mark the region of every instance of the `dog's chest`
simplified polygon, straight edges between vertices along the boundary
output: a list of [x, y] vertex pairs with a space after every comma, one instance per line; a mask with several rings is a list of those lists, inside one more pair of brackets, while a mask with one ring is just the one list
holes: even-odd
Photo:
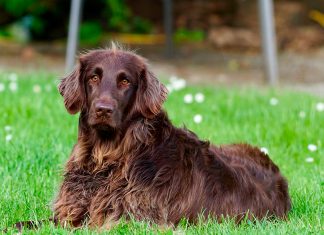
[[138, 219], [143, 219], [149, 217], [156, 217], [153, 215], [148, 215], [148, 213], [155, 213], [157, 208], [157, 203], [155, 201], [155, 197], [153, 194], [154, 190], [150, 190], [150, 186], [144, 184], [129, 173], [129, 171], [125, 165], [121, 166], [111, 166], [104, 170], [98, 172], [92, 175], [92, 186], [93, 184], [92, 195], [89, 199], [89, 203], [88, 208], [90, 217], [94, 217], [101, 215], [107, 219], [117, 220], [122, 216], [128, 217], [130, 213]]

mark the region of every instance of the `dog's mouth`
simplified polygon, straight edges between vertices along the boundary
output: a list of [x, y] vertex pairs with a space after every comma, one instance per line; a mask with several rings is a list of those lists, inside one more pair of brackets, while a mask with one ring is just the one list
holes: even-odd
[[94, 120], [89, 122], [89, 123], [93, 128], [100, 129], [104, 129], [115, 128], [115, 126], [116, 126], [114, 121], [111, 118], [107, 119], [97, 118]]
[[104, 116], [98, 117], [94, 115], [92, 115], [88, 120], [89, 125], [94, 129], [102, 131], [106, 131], [108, 132], [115, 131], [116, 127], [117, 127], [117, 123], [112, 116]]
[[93, 128], [96, 130], [103, 132], [115, 132], [116, 128], [112, 126], [99, 123], [95, 124], [93, 124], [92, 127]]

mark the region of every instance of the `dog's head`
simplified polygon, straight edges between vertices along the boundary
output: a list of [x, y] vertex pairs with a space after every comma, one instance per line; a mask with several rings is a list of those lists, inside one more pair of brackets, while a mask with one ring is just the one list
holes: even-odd
[[164, 85], [160, 83], [151, 71], [149, 71], [146, 60], [134, 53], [115, 48], [112, 49], [94, 50], [84, 55], [80, 56], [78, 64], [72, 73], [66, 77], [62, 79], [58, 87], [60, 93], [64, 98], [64, 104], [69, 113], [74, 114], [81, 111], [86, 114], [86, 119], [89, 126], [98, 130], [107, 130], [118, 129], [126, 119], [134, 115], [141, 115], [146, 118], [151, 119], [159, 113], [167, 95], [167, 91]]

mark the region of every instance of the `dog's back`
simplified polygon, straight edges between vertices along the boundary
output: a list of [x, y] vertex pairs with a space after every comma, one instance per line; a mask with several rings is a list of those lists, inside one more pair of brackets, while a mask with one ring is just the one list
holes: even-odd
[[[277, 216], [281, 218], [285, 217], [290, 208], [290, 198], [288, 192], [288, 184], [281, 174], [278, 167], [272, 162], [268, 155], [262, 152], [259, 148], [253, 147], [247, 144], [234, 144], [220, 147], [211, 146], [211, 150], [215, 155], [216, 161], [222, 161], [226, 165], [226, 169], [232, 177], [233, 188], [227, 188], [224, 199], [221, 205], [226, 214], [239, 216], [247, 214], [249, 218], [260, 218]], [[227, 197], [231, 199], [227, 204], [223, 202], [228, 201]], [[224, 178], [222, 182], [226, 182], [226, 178]]]

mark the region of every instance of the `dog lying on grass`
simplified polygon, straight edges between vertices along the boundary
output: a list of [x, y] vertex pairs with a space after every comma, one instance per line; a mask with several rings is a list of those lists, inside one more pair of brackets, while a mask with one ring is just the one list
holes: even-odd
[[[194, 223], [200, 214], [205, 217], [211, 216], [220, 220], [224, 217], [234, 218], [238, 222], [244, 218], [257, 219], [276, 217], [285, 218], [290, 208], [290, 202], [287, 183], [276, 166], [267, 155], [255, 147], [245, 144], [236, 144], [217, 147], [199, 139], [194, 133], [186, 129], [174, 127], [161, 107], [167, 96], [167, 90], [157, 79], [149, 69], [145, 59], [131, 52], [113, 46], [111, 49], [95, 50], [81, 56], [78, 65], [70, 75], [60, 81], [59, 90], [64, 99], [65, 106], [69, 113], [74, 114], [80, 112], [78, 138], [65, 168], [64, 179], [54, 203], [54, 222], [75, 227], [86, 225], [92, 227], [109, 228], [121, 218], [143, 220], [162, 225], [177, 225], [182, 218]], [[20, 227], [26, 225], [34, 227], [34, 222], [17, 222]]]
[[69, 113], [74, 114], [80, 111], [78, 140], [66, 165], [64, 179], [54, 205], [54, 217], [61, 223], [78, 227], [84, 224], [95, 227], [108, 227], [122, 217], [127, 218], [133, 217], [137, 220], [145, 220], [162, 225], [176, 225], [183, 217], [194, 223], [200, 214], [217, 218], [231, 217], [239, 221], [244, 217], [261, 219], [267, 217], [285, 217], [290, 208], [287, 182], [282, 176], [277, 166], [259, 149], [246, 144], [236, 144], [217, 147], [201, 140], [191, 131], [173, 126], [162, 106], [167, 96], [167, 90], [157, 79], [149, 69], [145, 59], [131, 52], [114, 47], [112, 49], [94, 50], [80, 57], [79, 64], [72, 73], [60, 82], [59, 90], [64, 99], [65, 106]]

